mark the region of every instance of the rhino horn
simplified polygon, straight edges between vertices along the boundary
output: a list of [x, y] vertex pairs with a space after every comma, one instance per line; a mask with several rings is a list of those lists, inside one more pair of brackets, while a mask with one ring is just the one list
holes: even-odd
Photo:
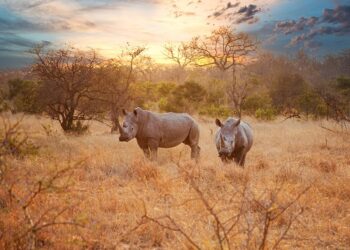
[[224, 141], [221, 135], [220, 136], [220, 141], [221, 147], [224, 147], [225, 146]]

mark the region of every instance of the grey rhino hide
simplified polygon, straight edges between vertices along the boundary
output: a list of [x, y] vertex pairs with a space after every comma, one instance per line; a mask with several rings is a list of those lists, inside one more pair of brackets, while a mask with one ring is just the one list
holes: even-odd
[[253, 143], [253, 135], [251, 127], [246, 123], [238, 119], [230, 117], [223, 123], [218, 119], [216, 119], [216, 124], [219, 128], [215, 135], [215, 142], [219, 156], [223, 162], [227, 162], [233, 160], [241, 166], [244, 166], [245, 162], [246, 155], [251, 148]]
[[150, 157], [152, 159], [156, 159], [157, 155], [157, 148], [171, 148], [183, 143], [191, 147], [191, 157], [198, 159], [200, 148], [198, 145], [199, 139], [199, 129], [197, 124], [191, 116], [185, 113], [157, 113], [141, 109], [142, 108], [137, 108], [132, 112], [123, 111], [125, 118], [123, 126], [118, 125], [121, 133], [119, 140], [122, 141], [129, 141], [134, 138], [136, 138], [138, 145], [143, 151], [146, 157]]

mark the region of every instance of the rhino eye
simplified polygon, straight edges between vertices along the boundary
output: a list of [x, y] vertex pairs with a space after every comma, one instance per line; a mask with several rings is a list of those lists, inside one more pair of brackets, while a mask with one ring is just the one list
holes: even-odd
[[128, 126], [125, 124], [123, 124], [123, 127], [126, 128]]

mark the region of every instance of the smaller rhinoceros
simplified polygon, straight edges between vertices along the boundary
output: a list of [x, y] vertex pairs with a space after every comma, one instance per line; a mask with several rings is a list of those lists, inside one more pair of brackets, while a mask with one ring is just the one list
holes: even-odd
[[222, 160], [224, 162], [232, 161], [234, 159], [235, 162], [241, 166], [244, 166], [246, 155], [252, 146], [253, 142], [253, 135], [251, 127], [246, 123], [240, 120], [229, 117], [223, 124], [218, 118], [215, 122], [217, 126], [220, 127], [216, 133], [215, 137], [215, 141], [219, 156]]
[[161, 114], [137, 108], [132, 112], [127, 112], [123, 109], [123, 113], [125, 116], [125, 120], [122, 126], [119, 125], [120, 136], [119, 141], [129, 141], [134, 138], [136, 138], [138, 145], [143, 151], [146, 157], [154, 161], [157, 157], [157, 148], [171, 148], [183, 143], [191, 147], [191, 158], [198, 159], [200, 151], [199, 142], [199, 129], [198, 125], [190, 115], [183, 113], [163, 113]]

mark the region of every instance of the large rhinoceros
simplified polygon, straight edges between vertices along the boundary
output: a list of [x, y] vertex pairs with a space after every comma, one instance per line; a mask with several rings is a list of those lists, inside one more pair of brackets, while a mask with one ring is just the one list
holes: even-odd
[[198, 145], [199, 139], [199, 129], [197, 124], [193, 118], [189, 115], [184, 113], [163, 113], [161, 114], [148, 111], [140, 108], [136, 108], [132, 112], [122, 111], [125, 116], [124, 122], [122, 128], [119, 123], [120, 136], [119, 141], [129, 141], [134, 138], [136, 138], [138, 145], [143, 151], [146, 157], [155, 160], [157, 156], [157, 148], [171, 148], [183, 143], [191, 147], [191, 158], [198, 159], [200, 150]]
[[222, 160], [224, 162], [232, 161], [234, 159], [237, 164], [244, 166], [246, 156], [247, 152], [251, 149], [253, 142], [253, 135], [251, 127], [246, 123], [239, 119], [235, 119], [230, 117], [223, 123], [218, 119], [216, 119], [216, 125], [220, 127], [215, 136], [215, 141], [219, 156]]

